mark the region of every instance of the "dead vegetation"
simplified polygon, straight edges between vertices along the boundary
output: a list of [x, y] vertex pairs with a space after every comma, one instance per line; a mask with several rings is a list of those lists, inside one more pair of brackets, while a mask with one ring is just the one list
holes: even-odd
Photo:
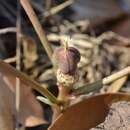
[[[74, 85], [74, 89], [72, 89], [70, 99], [70, 104], [74, 104], [81, 101], [89, 96], [104, 93], [113, 93], [120, 92], [129, 93], [129, 87], [130, 83], [129, 78], [129, 68], [124, 68], [130, 65], [130, 41], [129, 34], [130, 36], [129, 14], [124, 11], [119, 5], [111, 0], [109, 1], [92, 2], [88, 0], [85, 2], [82, 0], [77, 1], [73, 0], [68, 0], [60, 2], [57, 0], [53, 1], [49, 0], [44, 1], [42, 0], [36, 1], [21, 0], [17, 2], [19, 7], [14, 19], [11, 14], [6, 18], [11, 18], [11, 22], [16, 21], [17, 25], [16, 27], [12, 24], [8, 25], [8, 27], [0, 29], [0, 42], [2, 43], [0, 46], [0, 56], [2, 60], [0, 61], [1, 81], [1, 91], [0, 91], [1, 101], [0, 113], [6, 113], [0, 119], [1, 128], [4, 130], [12, 130], [17, 126], [19, 130], [19, 123], [23, 127], [30, 127], [42, 124], [50, 124], [52, 115], [48, 106], [46, 105], [41, 106], [39, 102], [36, 100], [36, 96], [40, 94], [46, 97], [40, 98], [45, 103], [49, 104], [52, 108], [56, 105], [63, 107], [65, 106], [56, 98], [58, 94], [58, 86], [56, 78], [56, 70], [52, 56], [55, 49], [60, 46], [63, 46], [65, 42], [68, 42], [68, 46], [71, 46], [77, 49], [81, 53], [81, 58], [78, 67], [79, 81]], [[2, 2], [1, 6], [4, 5], [14, 12], [14, 10], [7, 0], [7, 3]], [[3, 62], [4, 61], [17, 68], [17, 71]], [[56, 111], [61, 112], [56, 106]], [[48, 120], [44, 119], [47, 115]], [[9, 14], [6, 10], [5, 14]], [[11, 36], [16, 37], [15, 40]], [[28, 76], [24, 75], [25, 72]], [[116, 75], [110, 75], [114, 73]], [[19, 73], [20, 71], [24, 73]], [[11, 45], [9, 45], [11, 41]], [[115, 72], [119, 71], [119, 73]]]

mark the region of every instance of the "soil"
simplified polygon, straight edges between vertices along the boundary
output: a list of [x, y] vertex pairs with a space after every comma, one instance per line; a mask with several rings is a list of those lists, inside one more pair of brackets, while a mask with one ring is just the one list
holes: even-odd
[[104, 122], [100, 124], [94, 128], [90, 129], [91, 130], [130, 130], [130, 102], [122, 101], [121, 102], [117, 102], [112, 104], [110, 108], [109, 112]]

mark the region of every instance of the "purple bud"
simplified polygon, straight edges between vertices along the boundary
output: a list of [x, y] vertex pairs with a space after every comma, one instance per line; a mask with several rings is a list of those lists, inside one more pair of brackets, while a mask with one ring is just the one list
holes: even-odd
[[78, 50], [73, 47], [69, 47], [65, 50], [64, 48], [59, 48], [55, 50], [54, 54], [58, 64], [58, 66], [62, 73], [71, 75], [75, 74], [77, 67], [77, 65], [80, 60], [80, 54]]

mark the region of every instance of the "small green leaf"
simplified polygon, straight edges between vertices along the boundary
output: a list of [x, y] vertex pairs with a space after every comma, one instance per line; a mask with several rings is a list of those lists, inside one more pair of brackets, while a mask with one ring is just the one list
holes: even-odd
[[41, 96], [37, 96], [37, 99], [42, 102], [51, 106], [55, 105], [53, 104], [55, 103], [53, 103], [49, 100], [48, 99]]
[[101, 89], [103, 85], [102, 82], [102, 80], [98, 80], [100, 81], [97, 81], [93, 83], [88, 84], [88, 86], [86, 83], [86, 85], [79, 88], [73, 90], [72, 94], [75, 95], [88, 94], [88, 93], [96, 91]]

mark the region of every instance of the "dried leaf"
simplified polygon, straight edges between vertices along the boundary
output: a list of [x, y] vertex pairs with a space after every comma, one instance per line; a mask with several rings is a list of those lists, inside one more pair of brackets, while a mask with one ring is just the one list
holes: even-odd
[[[32, 92], [31, 87], [28, 86], [22, 83], [21, 82], [20, 91], [20, 107], [19, 118], [20, 116], [19, 122], [26, 126], [33, 126], [45, 123], [48, 123], [46, 122], [48, 121], [44, 120], [43, 115], [44, 114], [41, 106], [37, 100], [36, 99]], [[6, 85], [6, 88], [9, 92], [8, 96], [4, 90], [3, 92], [7, 98], [7, 104], [10, 103], [9, 105], [11, 108], [11, 115], [12, 113], [15, 117], [16, 115], [15, 102], [15, 79], [16, 81], [15, 77], [7, 76], [8, 75], [4, 76], [3, 77], [3, 81]]]
[[37, 59], [38, 58], [37, 51], [37, 47], [35, 42], [31, 37], [25, 36], [23, 38], [23, 45], [22, 43], [23, 47], [24, 63], [26, 69], [27, 67], [27, 69], [32, 67]]
[[13, 119], [13, 115], [12, 117], [13, 113], [11, 111], [11, 106], [12, 102], [11, 101], [13, 100], [13, 96], [11, 95], [13, 95], [11, 91], [10, 89], [9, 91], [9, 89], [3, 80], [3, 78], [1, 74], [0, 77], [0, 129], [3, 130], [14, 130], [13, 127], [14, 124]]
[[114, 102], [121, 101], [130, 101], [130, 95], [125, 94], [121, 94], [117, 93], [115, 94], [105, 94], [92, 97], [88, 98], [81, 102], [71, 106], [59, 116], [55, 122], [49, 127], [49, 130], [88, 130], [93, 127], [97, 126], [99, 123], [103, 122], [109, 110], [109, 106]]
[[[15, 99], [14, 101], [15, 95], [15, 90], [14, 83], [15, 85], [15, 80], [14, 78], [10, 78], [9, 81], [8, 78], [1, 75], [0, 76], [0, 111], [0, 129], [3, 130], [14, 130], [15, 121], [14, 118], [16, 113], [15, 106]], [[20, 117], [19, 121], [27, 126], [31, 126], [38, 125], [43, 123], [47, 123], [43, 118], [43, 111], [40, 105], [37, 101], [32, 93], [30, 88], [27, 86], [22, 84], [21, 89], [21, 94], [20, 111]], [[13, 81], [13, 85], [12, 83]], [[7, 81], [8, 79], [8, 82]]]

